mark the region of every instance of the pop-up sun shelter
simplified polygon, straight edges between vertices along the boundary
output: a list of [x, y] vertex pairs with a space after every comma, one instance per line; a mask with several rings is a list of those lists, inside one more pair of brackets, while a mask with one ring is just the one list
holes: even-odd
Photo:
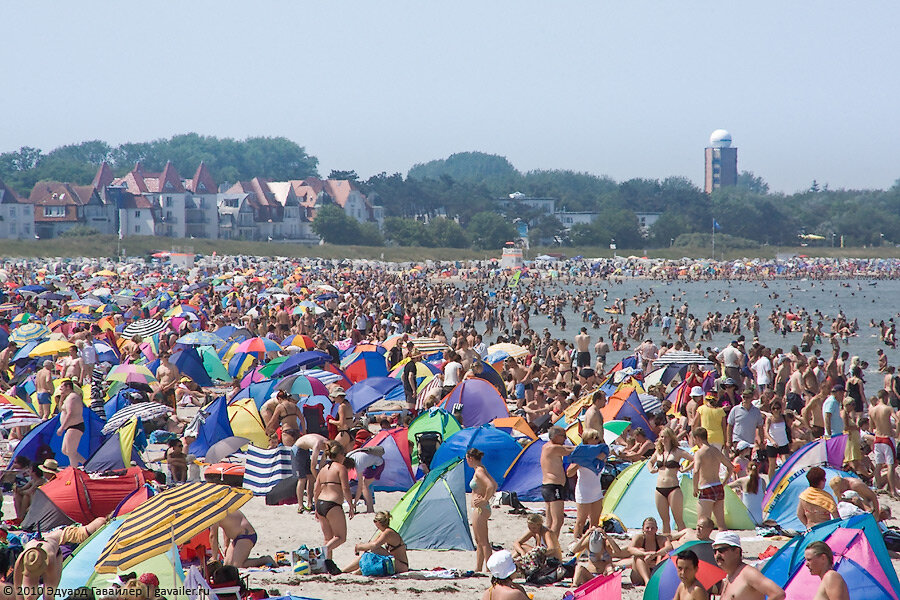
[[453, 414], [455, 405], [461, 405], [462, 425], [466, 427], [477, 427], [489, 423], [496, 418], [509, 417], [509, 412], [504, 399], [493, 385], [486, 380], [474, 378], [465, 380], [456, 386], [442, 401], [441, 407]]
[[[32, 429], [16, 447], [13, 453], [10, 463], [18, 456], [23, 456], [34, 462], [45, 446], [49, 447], [61, 467], [69, 465], [68, 459], [62, 452], [62, 436], [56, 435], [60, 425], [60, 416], [57, 415]], [[78, 446], [78, 451], [81, 456], [86, 457], [92, 456], [102, 444], [103, 438], [101, 431], [104, 423], [90, 408], [85, 406], [82, 411], [85, 429]]]
[[844, 579], [848, 587], [850, 600], [900, 600], [900, 582], [893, 566], [878, 526], [871, 514], [864, 514], [846, 519], [829, 521], [816, 526], [804, 535], [794, 538], [782, 547], [763, 567], [762, 573], [784, 589], [789, 600], [812, 600], [816, 595], [820, 582], [819, 578], [811, 574], [805, 566], [804, 551], [809, 544], [815, 541], [824, 541], [834, 553], [834, 568]]
[[499, 491], [515, 492], [521, 501], [541, 502], [542, 498], [540, 491], [543, 476], [540, 464], [540, 457], [542, 448], [547, 442], [538, 438], [528, 444], [513, 461], [504, 475], [503, 484], [499, 487]]
[[384, 450], [384, 468], [371, 487], [375, 490], [396, 491], [405, 491], [410, 489], [414, 482], [414, 478], [411, 463], [409, 445], [406, 428], [396, 428], [388, 430], [382, 430], [365, 443], [364, 447], [381, 446]]
[[133, 463], [139, 467], [146, 468], [146, 464], [140, 454], [147, 446], [146, 436], [140, 418], [133, 418], [130, 422], [113, 432], [94, 454], [84, 463], [84, 470], [89, 473], [113, 470], [126, 469]]
[[[484, 456], [482, 460], [485, 467], [499, 485], [503, 483], [505, 474], [514, 460], [521, 453], [521, 447], [512, 436], [489, 425], [480, 427], [464, 429], [444, 441], [435, 454], [431, 464], [437, 466], [450, 462], [456, 459], [463, 459], [468, 449], [475, 448], [483, 452]], [[464, 465], [466, 477], [466, 491], [470, 491], [468, 483], [475, 472], [468, 465]]]
[[31, 504], [22, 524], [23, 530], [34, 531], [39, 527], [41, 531], [47, 531], [55, 527], [80, 523], [85, 524], [98, 517], [109, 515], [129, 494], [143, 486], [145, 482], [143, 472], [139, 467], [131, 467], [121, 475], [106, 477], [92, 477], [82, 470], [69, 467], [60, 471], [56, 477], [36, 490]]
[[408, 429], [408, 440], [412, 446], [411, 455], [411, 459], [414, 463], [418, 461], [418, 449], [416, 443], [416, 435], [421, 433], [430, 432], [434, 432], [440, 434], [442, 440], [446, 440], [449, 437], [462, 429], [458, 421], [448, 412], [439, 408], [433, 408], [420, 414], [413, 420]]
[[430, 471], [426, 477], [415, 484], [401, 499], [391, 511], [391, 528], [398, 532], [408, 549], [475, 550], [467, 518], [463, 461], [455, 460]]

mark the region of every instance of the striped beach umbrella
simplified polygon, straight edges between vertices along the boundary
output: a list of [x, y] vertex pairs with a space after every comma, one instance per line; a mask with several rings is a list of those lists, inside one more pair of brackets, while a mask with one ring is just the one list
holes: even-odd
[[507, 343], [500, 343], [489, 346], [487, 350], [489, 355], [497, 353], [504, 353], [508, 356], [518, 359], [527, 356], [528, 350], [524, 347], [515, 344]]
[[88, 298], [83, 298], [69, 301], [67, 304], [72, 307], [77, 307], [98, 308], [104, 304], [95, 298], [86, 297]]
[[282, 345], [283, 347], [294, 346], [302, 348], [306, 350], [311, 350], [315, 348], [315, 345], [312, 339], [306, 335], [298, 334], [289, 336], [283, 340]]
[[24, 312], [17, 315], [11, 319], [11, 323], [15, 325], [20, 325], [24, 323], [28, 323], [35, 316], [31, 313], [27, 312]]
[[255, 337], [242, 341], [235, 350], [235, 353], [244, 353], [255, 354], [261, 360], [263, 360], [267, 352], [274, 352], [281, 351], [282, 347], [274, 341], [267, 338], [259, 337]]
[[141, 402], [126, 406], [112, 415], [106, 423], [101, 431], [104, 435], [112, 433], [135, 417], [139, 418], [144, 422], [169, 414], [174, 411], [170, 407], [154, 402]]
[[7, 429], [15, 427], [36, 425], [42, 422], [42, 419], [33, 411], [9, 399], [6, 395], [0, 394], [0, 428]]
[[356, 383], [370, 377], [388, 377], [388, 368], [385, 356], [377, 352], [359, 352], [352, 354], [344, 359], [341, 366], [344, 373], [349, 378], [351, 382]]
[[148, 384], [157, 382], [156, 378], [144, 365], [128, 364], [123, 365], [118, 365], [112, 368], [106, 378], [109, 381], [116, 381], [124, 383], [143, 383]]
[[325, 383], [318, 379], [301, 375], [293, 375], [282, 378], [276, 386], [277, 389], [286, 391], [291, 394], [301, 396], [328, 395], [328, 390]]
[[227, 515], [237, 510], [252, 498], [252, 492], [246, 489], [201, 482], [185, 484], [165, 491], [152, 497], [125, 517], [125, 521], [103, 549], [95, 565], [95, 570], [100, 573], [113, 573], [127, 569], [149, 558], [169, 550], [173, 544], [183, 544]]
[[63, 318], [67, 323], [92, 323], [98, 318], [89, 314], [80, 312], [78, 313], [73, 313]]
[[47, 327], [40, 323], [26, 323], [16, 328], [9, 336], [9, 341], [15, 343], [20, 346], [30, 341], [38, 341], [50, 338], [50, 331]]
[[123, 335], [129, 338], [139, 334], [142, 338], [151, 336], [164, 330], [166, 326], [164, 322], [154, 319], [140, 319], [126, 326], [123, 331]]

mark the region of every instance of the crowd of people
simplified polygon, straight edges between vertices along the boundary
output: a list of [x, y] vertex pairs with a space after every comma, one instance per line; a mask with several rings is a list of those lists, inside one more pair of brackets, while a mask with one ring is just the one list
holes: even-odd
[[[740, 539], [724, 525], [725, 486], [737, 491], [756, 522], [762, 522], [762, 496], [768, 480], [791, 454], [811, 440], [847, 434], [845, 467], [859, 477], [828, 481], [813, 468], [807, 473], [810, 489], [801, 499], [797, 515], [807, 527], [857, 511], [872, 512], [879, 521], [891, 517], [872, 488], [898, 498], [895, 443], [900, 434], [900, 378], [882, 349], [874, 359], [880, 381], [866, 384], [870, 364], [840, 348], [860, 332], [860, 324], [840, 311], [832, 316], [785, 301], [763, 318], [755, 306], [695, 316], [677, 288], [667, 309], [652, 286], [630, 298], [615, 298], [617, 275], [675, 280], [735, 277], [763, 280], [770, 275], [819, 279], [859, 276], [888, 278], [900, 271], [897, 261], [796, 261], [787, 265], [643, 261], [572, 263], [557, 277], [539, 268], [514, 284], [506, 272], [475, 267], [454, 268], [449, 279], [439, 267], [393, 268], [383, 264], [322, 261], [263, 261], [230, 257], [190, 272], [132, 263], [98, 281], [88, 269], [8, 261], [0, 273], [6, 290], [0, 310], [0, 329], [8, 338], [22, 323], [42, 323], [72, 344], [57, 360], [22, 361], [20, 344], [10, 341], [0, 352], [0, 389], [14, 395], [26, 380], [33, 383], [36, 415], [47, 420], [58, 410], [62, 453], [73, 467], [85, 463], [77, 448], [85, 428], [80, 408], [85, 403], [102, 413], [107, 365], [99, 356], [110, 346], [123, 363], [148, 363], [148, 339], [123, 334], [124, 327], [141, 319], [164, 319], [153, 298], [164, 288], [174, 302], [197, 308], [194, 318], [170, 320], [153, 341], [153, 358], [160, 360], [147, 399], [171, 407], [205, 405], [212, 397], [169, 361], [181, 337], [193, 331], [239, 330], [280, 344], [290, 336], [307, 336], [337, 367], [342, 351], [364, 342], [380, 344], [396, 337], [385, 358], [391, 366], [401, 365], [405, 404], [382, 428], [405, 425], [468, 379], [482, 376], [490, 340], [523, 349], [495, 363], [511, 410], [547, 441], [541, 452], [543, 515], [530, 514], [525, 533], [506, 554], [491, 543], [490, 520], [498, 483], [483, 464], [483, 449], [470, 448], [464, 459], [472, 470], [470, 512], [476, 571], [490, 570], [495, 579], [491, 594], [513, 597], [521, 590], [510, 579], [573, 555], [582, 556], [570, 575], [574, 586], [625, 565], [636, 585], [646, 584], [652, 570], [686, 536], [715, 541], [716, 559], [729, 576], [722, 597], [753, 597], [748, 590], [779, 597], [759, 573], [740, 561]], [[329, 396], [335, 407], [321, 431], [307, 423], [294, 395], [280, 391], [261, 405], [260, 415], [271, 445], [293, 448], [299, 509], [316, 515], [328, 557], [347, 541], [347, 518], [353, 519], [360, 501], [373, 516], [379, 535], [354, 549], [393, 557], [397, 573], [410, 569], [406, 547], [385, 510], [377, 513], [370, 484], [378, 474], [378, 459], [361, 450], [354, 431], [372, 426], [352, 410], [342, 386], [332, 386]], [[600, 458], [623, 463], [646, 460], [657, 481], [653, 494], [660, 522], [650, 515], [629, 544], [619, 544], [602, 526], [604, 485], [600, 474], [567, 459], [574, 449], [565, 428], [556, 425], [575, 402], [590, 399], [580, 417], [580, 442], [590, 446], [603, 444], [606, 394], [600, 389], [611, 367], [610, 354], [633, 353], [633, 376], [649, 375], [670, 351], [692, 353], [696, 358], [678, 376], [690, 393], [673, 406], [667, 384], [646, 386], [660, 400], [645, 429], [632, 426]], [[274, 564], [272, 557], [249, 558], [259, 535], [239, 510], [217, 523], [212, 538], [229, 568]], [[188, 449], [192, 441], [177, 416], [161, 425], [175, 435], [164, 454], [171, 483], [188, 480]], [[14, 492], [16, 515], [25, 516], [35, 492], [55, 470], [52, 457], [16, 468], [32, 473]], [[412, 341], [424, 336], [448, 347], [433, 384], [420, 391], [415, 364], [425, 357]], [[696, 531], [686, 528], [681, 478], [689, 472], [698, 506]], [[700, 597], [689, 575], [697, 556], [677, 555], [686, 597]], [[780, 337], [800, 337], [789, 350], [762, 345], [757, 339], [764, 326]], [[74, 301], [93, 295], [105, 299], [92, 321], [71, 318], [85, 310]], [[874, 327], [888, 349], [895, 340], [892, 316]], [[820, 551], [811, 558], [830, 589], [838, 589]], [[583, 323], [571, 338], [553, 336], [550, 325], [564, 333], [568, 318]], [[571, 529], [566, 529], [565, 503], [574, 501], [578, 511]], [[33, 548], [50, 556], [51, 531]], [[722, 334], [734, 338], [724, 349], [709, 347]], [[295, 351], [286, 347], [262, 356], [260, 362]], [[13, 442], [28, 434], [24, 427], [9, 432]], [[538, 318], [549, 325], [540, 332], [531, 326]], [[236, 377], [230, 398], [242, 390]], [[357, 482], [354, 491], [349, 470], [355, 468]], [[359, 560], [341, 570], [357, 572]], [[46, 293], [73, 294], [49, 300]], [[51, 559], [43, 573], [56, 572]]]

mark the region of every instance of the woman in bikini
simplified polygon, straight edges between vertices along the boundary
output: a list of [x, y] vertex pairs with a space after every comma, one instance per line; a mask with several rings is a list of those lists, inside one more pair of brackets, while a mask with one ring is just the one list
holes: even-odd
[[296, 403], [288, 393], [280, 389], [277, 396], [278, 403], [269, 420], [266, 425], [266, 431], [270, 436], [275, 433], [279, 426], [281, 430], [281, 442], [284, 446], [291, 447], [301, 435], [302, 429], [302, 414]]
[[335, 387], [330, 396], [333, 402], [337, 405], [336, 418], [328, 416], [328, 423], [330, 427], [334, 427], [336, 431], [334, 439], [340, 443], [345, 451], [348, 452], [353, 448], [353, 439], [350, 433], [351, 428], [353, 424], [353, 410], [349, 402], [346, 398], [346, 391], [339, 387]]
[[488, 522], [491, 513], [490, 500], [498, 489], [498, 484], [482, 464], [483, 452], [475, 448], [469, 448], [466, 453], [466, 461], [468, 466], [474, 470], [474, 474], [469, 483], [472, 493], [472, 527], [474, 540], [476, 547], [476, 572], [482, 571], [485, 561], [492, 555], [492, 549], [489, 537]]
[[655, 566], [668, 558], [668, 554], [673, 548], [669, 539], [657, 533], [658, 527], [655, 518], [649, 517], [644, 520], [641, 532], [635, 536], [627, 550], [633, 558], [632, 563], [631, 581], [635, 585], [646, 585], [650, 578], [651, 572]]
[[327, 558], [331, 558], [332, 551], [346, 541], [347, 531], [347, 525], [344, 513], [342, 509], [342, 502], [347, 501], [349, 508], [349, 518], [352, 519], [355, 513], [349, 483], [347, 467], [344, 463], [346, 456], [343, 446], [335, 440], [330, 440], [326, 445], [325, 453], [330, 462], [320, 470], [316, 479], [313, 497], [316, 516], [320, 524], [324, 536]]
[[[655, 496], [656, 505], [662, 522], [663, 535], [667, 535], [671, 532], [669, 516], [670, 512], [676, 524], [676, 532], [686, 529], [683, 516], [683, 494], [679, 486], [678, 474], [692, 468], [692, 457], [688, 452], [678, 446], [675, 434], [672, 429], [665, 427], [661, 431], [655, 445], [655, 451], [649, 460], [648, 467], [651, 473], [657, 473]], [[689, 465], [681, 469], [680, 460], [687, 460]]]
[[[405, 543], [397, 532], [390, 527], [390, 512], [380, 511], [374, 516], [373, 520], [380, 533], [368, 543], [360, 543], [355, 545], [355, 553], [359, 556], [361, 552], [371, 552], [381, 555], [394, 557], [394, 573], [403, 573], [409, 571], [409, 565]], [[345, 573], [354, 573], [359, 571], [359, 557], [352, 564], [341, 570]]]

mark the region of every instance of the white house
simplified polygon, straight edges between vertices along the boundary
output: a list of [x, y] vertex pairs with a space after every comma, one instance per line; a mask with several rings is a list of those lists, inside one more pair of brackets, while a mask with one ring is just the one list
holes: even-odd
[[0, 238], [7, 239], [28, 239], [34, 237], [34, 208], [9, 188], [0, 179]]

